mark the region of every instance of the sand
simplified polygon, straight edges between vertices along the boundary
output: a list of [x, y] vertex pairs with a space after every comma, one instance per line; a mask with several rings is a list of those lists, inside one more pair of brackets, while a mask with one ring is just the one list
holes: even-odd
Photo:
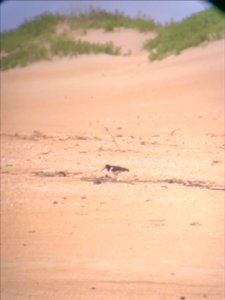
[[[219, 300], [224, 299], [224, 87], [224, 40], [212, 42], [196, 48], [186, 50], [179, 56], [172, 56], [160, 62], [149, 63], [146, 52], [136, 45], [140, 42], [135, 34], [137, 42], [129, 55], [114, 57], [104, 55], [67, 58], [34, 64], [22, 69], [15, 69], [1, 73], [1, 276], [2, 300], [47, 299], [105, 300], [144, 299], [158, 300], [177, 299], [202, 299]], [[118, 179], [106, 177], [101, 170], [106, 163], [119, 165], [131, 169], [126, 173], [120, 174]], [[118, 42], [126, 38], [122, 31], [117, 31]]]

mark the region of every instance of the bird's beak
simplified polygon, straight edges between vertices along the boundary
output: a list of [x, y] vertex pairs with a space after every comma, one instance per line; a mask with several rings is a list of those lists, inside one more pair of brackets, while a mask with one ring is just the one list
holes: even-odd
[[106, 168], [105, 166], [101, 171], [105, 170]]

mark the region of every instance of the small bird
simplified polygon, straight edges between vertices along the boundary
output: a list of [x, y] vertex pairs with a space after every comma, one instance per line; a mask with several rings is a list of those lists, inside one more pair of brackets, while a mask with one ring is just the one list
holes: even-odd
[[129, 172], [129, 169], [118, 166], [112, 166], [108, 164], [106, 164], [104, 168], [103, 167], [102, 171], [104, 170], [108, 170], [106, 171], [113, 173], [111, 174], [118, 175], [120, 173], [125, 172]]

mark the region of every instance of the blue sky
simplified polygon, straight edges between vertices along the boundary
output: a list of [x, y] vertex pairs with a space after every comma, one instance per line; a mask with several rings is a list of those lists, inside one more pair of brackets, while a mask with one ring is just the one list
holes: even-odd
[[45, 12], [69, 13], [72, 11], [76, 13], [87, 10], [92, 6], [110, 11], [115, 11], [116, 9], [132, 17], [138, 16], [138, 13], [143, 14], [163, 24], [171, 20], [172, 18], [176, 21], [178, 21], [204, 9], [210, 6], [206, 1], [195, 0], [182, 0], [176, 1], [164, 0], [151, 1], [153, 0], [143, 1], [123, 1], [119, 0], [115, 1], [95, 1], [91, 0], [87, 1], [82, 0], [80, 1], [63, 1], [31, 0], [27, 1], [13, 0], [9, 0], [1, 3], [1, 32], [7, 30], [13, 29], [19, 26], [26, 19], [31, 19]]

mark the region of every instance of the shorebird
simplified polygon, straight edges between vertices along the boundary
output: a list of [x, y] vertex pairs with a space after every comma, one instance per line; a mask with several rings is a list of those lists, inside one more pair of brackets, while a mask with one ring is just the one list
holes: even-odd
[[123, 172], [129, 172], [129, 169], [122, 167], [118, 166], [114, 166], [107, 164], [106, 164], [104, 168], [103, 167], [102, 171], [105, 170], [106, 170], [111, 173], [117, 176], [119, 174]]

